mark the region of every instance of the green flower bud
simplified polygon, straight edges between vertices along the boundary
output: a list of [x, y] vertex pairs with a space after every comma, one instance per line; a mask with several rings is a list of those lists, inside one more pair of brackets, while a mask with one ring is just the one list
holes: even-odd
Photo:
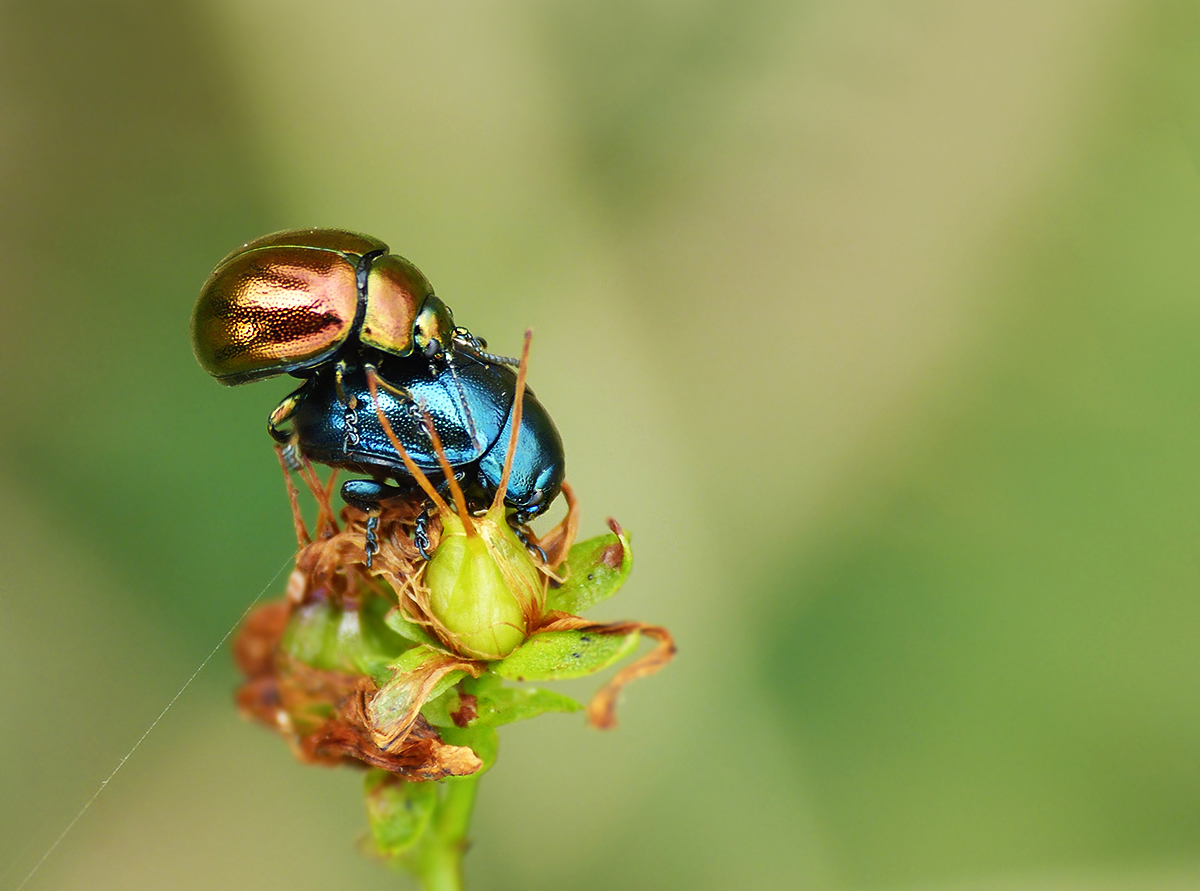
[[475, 659], [494, 660], [504, 658], [521, 644], [541, 616], [544, 606], [545, 579], [525, 547], [508, 524], [502, 506], [496, 506], [483, 517], [472, 519], [475, 534], [469, 534], [461, 518], [451, 512], [444, 512], [442, 538], [435, 553], [426, 566], [423, 581], [429, 592], [429, 613], [439, 626], [444, 642], [459, 654]]
[[353, 674], [377, 675], [411, 645], [385, 623], [385, 617], [391, 605], [381, 597], [368, 597], [356, 608], [345, 608], [326, 601], [319, 601], [299, 606], [292, 611], [280, 644], [282, 652], [315, 669]]

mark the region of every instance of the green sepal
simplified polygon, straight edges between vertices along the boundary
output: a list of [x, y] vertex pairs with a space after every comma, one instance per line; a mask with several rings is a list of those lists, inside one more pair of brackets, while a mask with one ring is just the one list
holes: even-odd
[[[387, 666], [383, 674], [381, 687], [403, 680], [431, 661], [444, 659], [447, 655], [442, 649], [422, 646], [415, 646], [405, 652]], [[466, 676], [466, 671], [456, 670], [441, 678], [430, 693], [427, 701], [436, 698]]]
[[566, 580], [560, 587], [548, 589], [546, 599], [547, 609], [578, 615], [616, 593], [624, 583], [632, 568], [632, 553], [628, 534], [623, 531], [619, 534], [610, 533], [575, 544], [570, 550], [565, 564]]
[[549, 712], [569, 713], [583, 710], [583, 705], [571, 697], [554, 691], [532, 688], [500, 687], [485, 698], [479, 697], [476, 706], [478, 713], [475, 723], [480, 726], [494, 727], [527, 719]]
[[534, 635], [507, 657], [492, 667], [499, 676], [513, 680], [562, 680], [590, 675], [607, 668], [633, 651], [637, 646], [639, 635], [636, 631], [625, 634], [605, 634], [592, 631], [546, 631]]
[[379, 729], [405, 724], [404, 716], [415, 717], [415, 710], [440, 696], [467, 675], [464, 670], [451, 670], [439, 679], [421, 703], [415, 703], [414, 698], [421, 688], [427, 664], [451, 658], [443, 651], [423, 646], [415, 646], [403, 654], [383, 670], [383, 677], [372, 677], [380, 687], [369, 704], [368, 712], [374, 728]]
[[506, 687], [496, 674], [489, 672], [477, 679], [466, 677], [454, 688], [445, 690], [441, 695], [426, 702], [420, 712], [435, 728], [458, 727], [463, 719], [464, 693], [475, 697], [473, 708], [474, 717], [469, 720], [469, 727], [495, 727], [535, 717], [546, 712], [570, 713], [582, 710], [583, 705], [571, 697], [557, 692], [543, 689]]
[[396, 659], [412, 645], [385, 624], [384, 616], [390, 607], [385, 599], [378, 597], [366, 597], [356, 609], [343, 609], [328, 602], [317, 602], [299, 607], [291, 615], [281, 643], [282, 650], [305, 664], [321, 670], [375, 675]]
[[446, 744], [470, 747], [483, 763], [483, 768], [467, 777], [447, 777], [439, 782], [452, 783], [466, 781], [474, 781], [493, 766], [497, 758], [499, 741], [497, 732], [493, 727], [475, 726], [464, 728], [453, 726], [439, 729], [439, 734]]
[[392, 607], [383, 617], [384, 624], [402, 637], [414, 643], [436, 648], [441, 647], [440, 643], [421, 626], [405, 618], [397, 607]]
[[[501, 679], [490, 671], [486, 671], [478, 678], [466, 677], [453, 689], [445, 691], [441, 696], [428, 701], [421, 711], [422, 715], [433, 725], [440, 728], [447, 727], [459, 727], [465, 714], [459, 711], [463, 706], [463, 694], [469, 694], [476, 697], [476, 717], [469, 720], [466, 726], [485, 726], [477, 720], [479, 710], [487, 702], [493, 691], [501, 688], [503, 683]], [[455, 712], [459, 712], [459, 721], [455, 720]]]
[[371, 769], [365, 779], [365, 801], [372, 838], [377, 852], [385, 856], [397, 857], [411, 850], [423, 837], [438, 806], [438, 791], [435, 783], [427, 782], [410, 782], [383, 770]]

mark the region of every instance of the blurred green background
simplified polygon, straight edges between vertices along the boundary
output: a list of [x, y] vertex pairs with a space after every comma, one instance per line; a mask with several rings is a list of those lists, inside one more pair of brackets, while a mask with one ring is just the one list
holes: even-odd
[[[1170, 889], [1200, 887], [1200, 9], [1182, 0], [977, 3], [736, 0], [416, 4], [241, 0], [49, 2], [0, 4], [0, 413], [0, 715], [0, 890], [14, 887], [294, 548], [283, 486], [263, 426], [287, 380], [225, 390], [195, 366], [187, 336], [192, 301], [211, 266], [239, 242], [281, 227], [342, 226], [376, 234], [421, 266], [464, 323], [509, 354], [535, 328], [532, 381], [563, 433], [588, 535], [613, 514], [637, 536], [634, 580], [598, 614], [668, 624], [681, 645], [675, 665], [626, 691], [618, 731], [602, 735], [563, 715], [505, 729], [500, 764], [484, 783], [467, 875], [470, 888]], [[239, 720], [230, 700], [235, 674], [223, 650], [27, 886], [32, 889], [390, 889], [406, 883], [353, 850], [365, 823], [357, 774], [299, 766], [278, 738]]]

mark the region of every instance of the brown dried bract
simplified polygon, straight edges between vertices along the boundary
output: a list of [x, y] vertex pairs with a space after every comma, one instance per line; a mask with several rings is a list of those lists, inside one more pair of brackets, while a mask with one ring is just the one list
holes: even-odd
[[480, 770], [483, 764], [470, 748], [447, 745], [422, 716], [416, 718], [401, 744], [386, 752], [373, 743], [366, 709], [377, 688], [369, 677], [316, 669], [280, 651], [279, 645], [293, 602], [286, 600], [261, 606], [249, 615], [235, 641], [234, 650], [238, 665], [249, 678], [237, 693], [237, 704], [244, 715], [257, 720], [283, 735], [300, 761], [331, 765], [345, 764], [376, 767], [416, 781], [468, 775]]
[[251, 678], [270, 673], [273, 667], [276, 649], [284, 631], [291, 611], [289, 604], [285, 601], [277, 601], [257, 608], [247, 616], [233, 644], [233, 653], [236, 665], [243, 674]]
[[[352, 507], [344, 507], [340, 514], [343, 526], [332, 523], [323, 527], [323, 534], [300, 548], [288, 588], [288, 599], [299, 605], [325, 598], [339, 605], [356, 602], [359, 588], [369, 576], [383, 576], [390, 579], [416, 578], [423, 562], [412, 542], [412, 531], [421, 506], [409, 501], [386, 503], [380, 511], [375, 537], [379, 547], [368, 570], [366, 552], [368, 515]], [[431, 524], [434, 536], [441, 530], [436, 524]]]
[[442, 779], [449, 776], [466, 776], [481, 769], [482, 762], [469, 747], [447, 745], [422, 716], [418, 716], [405, 738], [404, 744], [395, 751], [383, 751], [371, 741], [371, 732], [367, 725], [367, 703], [377, 690], [369, 678], [362, 677], [351, 698], [344, 700], [336, 718], [302, 739], [301, 747], [316, 759], [330, 758], [348, 758], [418, 781]]
[[[254, 610], [243, 624], [234, 644], [236, 662], [248, 679], [236, 696], [240, 711], [282, 734], [300, 760], [330, 765], [347, 763], [381, 768], [411, 780], [429, 780], [468, 775], [481, 769], [482, 763], [471, 748], [447, 745], [424, 718], [414, 713], [401, 737], [390, 742], [387, 752], [374, 742], [369, 705], [378, 690], [370, 677], [315, 668], [283, 652], [279, 645], [293, 611], [312, 602], [327, 601], [341, 608], [353, 609], [368, 589], [380, 594], [373, 576], [390, 581], [403, 609], [417, 588], [422, 562], [412, 540], [413, 527], [422, 507], [418, 501], [394, 500], [381, 505], [374, 532], [377, 547], [367, 568], [368, 514], [347, 505], [336, 517], [330, 503], [334, 478], [322, 485], [309, 461], [301, 457], [299, 474], [319, 506], [315, 531], [311, 536], [300, 513], [297, 494], [280, 449], [300, 549], [288, 583], [286, 599]], [[435, 546], [441, 526], [435, 520], [428, 531]]]
[[448, 714], [457, 727], [464, 728], [469, 726], [471, 722], [475, 720], [478, 715], [477, 702], [477, 697], [468, 693], [462, 693], [459, 697], [460, 707], [456, 710]]

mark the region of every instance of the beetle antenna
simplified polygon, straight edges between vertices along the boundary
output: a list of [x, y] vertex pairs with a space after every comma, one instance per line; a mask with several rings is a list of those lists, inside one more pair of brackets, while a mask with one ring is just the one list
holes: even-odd
[[479, 356], [492, 363], [509, 366], [515, 368], [519, 366], [520, 360], [515, 358], [503, 356], [484, 351], [479, 351]]
[[472, 442], [477, 449], [483, 446], [479, 439], [478, 429], [473, 417], [470, 406], [458, 374], [452, 351], [446, 351], [446, 363], [453, 379], [464, 411]]
[[421, 469], [412, 459], [394, 432], [378, 400], [378, 390], [377, 373], [373, 365], [365, 364], [364, 369], [368, 388], [370, 392], [377, 417], [384, 432], [400, 457], [406, 469], [439, 510], [449, 514], [450, 508]]
[[466, 347], [466, 351], [493, 364], [506, 365], [514, 368], [519, 366], [520, 359], [503, 356], [488, 352], [482, 345], [479, 339], [464, 328], [456, 328], [455, 333], [455, 339], [461, 344]]
[[532, 329], [525, 329], [524, 342], [517, 375], [516, 388], [511, 417], [512, 427], [502, 473], [491, 508], [493, 511], [503, 502], [514, 459], [519, 436], [522, 416], [525, 384], [532, 333]]
[[476, 531], [468, 511], [464, 495], [446, 455], [441, 439], [433, 423], [431, 415], [426, 409], [422, 415], [423, 423], [428, 432], [441, 468], [449, 486], [458, 514], [462, 521], [467, 535], [474, 536]]

